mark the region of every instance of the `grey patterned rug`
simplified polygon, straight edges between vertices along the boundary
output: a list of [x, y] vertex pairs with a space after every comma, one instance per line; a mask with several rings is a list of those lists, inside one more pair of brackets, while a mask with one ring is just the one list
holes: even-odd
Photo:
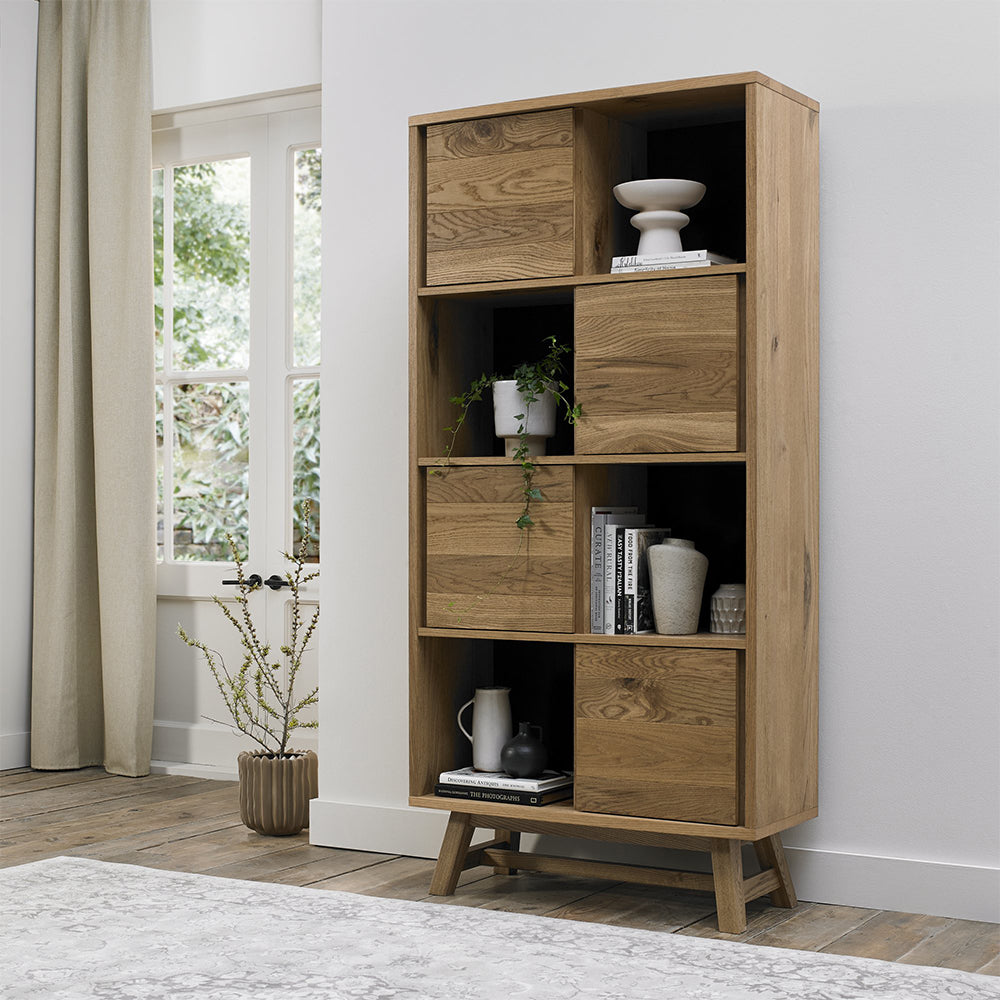
[[748, 945], [563, 920], [162, 871], [74, 858], [57, 858], [0, 870], [0, 994], [4, 1000], [90, 998], [109, 1000], [479, 1000], [674, 1000], [998, 1000], [1000, 979], [954, 971]]

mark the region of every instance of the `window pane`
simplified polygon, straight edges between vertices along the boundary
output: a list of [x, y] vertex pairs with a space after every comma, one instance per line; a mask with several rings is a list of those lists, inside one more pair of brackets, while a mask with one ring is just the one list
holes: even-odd
[[161, 371], [163, 367], [163, 271], [164, 259], [163, 255], [164, 241], [164, 169], [157, 169], [152, 171], [153, 246], [154, 276], [154, 329], [156, 370]]
[[247, 368], [249, 359], [250, 176], [250, 158], [244, 158], [176, 167], [173, 173], [173, 366], [183, 369], [210, 369]]
[[246, 558], [248, 548], [249, 390], [247, 383], [180, 384], [173, 388], [173, 531], [174, 558], [179, 561], [231, 561], [226, 532], [232, 533], [242, 558]]
[[293, 221], [293, 357], [295, 366], [311, 366], [320, 364], [321, 215], [321, 148], [296, 151], [294, 161]]
[[164, 505], [163, 500], [164, 478], [164, 453], [163, 448], [164, 438], [163, 385], [155, 385], [156, 410], [155, 414], [156, 456], [157, 502], [156, 515], [156, 558], [158, 562], [164, 559]]
[[319, 379], [294, 379], [293, 388], [293, 477], [292, 488], [293, 510], [293, 546], [296, 553], [303, 536], [302, 502], [307, 499], [312, 502], [307, 546], [308, 561], [316, 563], [319, 559], [320, 497], [320, 443], [319, 436], [320, 412]]

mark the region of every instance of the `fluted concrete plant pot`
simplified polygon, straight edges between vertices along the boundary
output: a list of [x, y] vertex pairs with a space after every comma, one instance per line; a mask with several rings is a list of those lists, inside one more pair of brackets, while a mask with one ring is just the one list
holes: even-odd
[[281, 756], [262, 751], [242, 751], [238, 757], [241, 820], [249, 828], [260, 834], [271, 836], [285, 836], [297, 834], [309, 824], [309, 801], [318, 796], [318, 759], [314, 751], [290, 751]]

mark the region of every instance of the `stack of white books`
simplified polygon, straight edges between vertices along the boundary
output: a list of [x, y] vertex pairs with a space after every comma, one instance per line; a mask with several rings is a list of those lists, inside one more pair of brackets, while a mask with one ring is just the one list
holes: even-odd
[[611, 273], [621, 273], [684, 268], [706, 267], [714, 265], [731, 264], [737, 263], [734, 259], [704, 249], [663, 254], [615, 256], [612, 261]]
[[514, 778], [503, 772], [490, 772], [476, 771], [472, 766], [459, 769], [441, 772], [434, 793], [439, 796], [518, 805], [540, 806], [568, 799], [572, 794], [573, 777], [570, 772], [546, 771], [536, 778]]

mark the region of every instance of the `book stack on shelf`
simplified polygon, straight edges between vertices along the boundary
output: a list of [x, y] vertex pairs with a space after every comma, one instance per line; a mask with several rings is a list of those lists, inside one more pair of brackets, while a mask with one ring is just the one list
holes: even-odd
[[650, 590], [647, 551], [650, 545], [657, 544], [670, 535], [670, 530], [649, 525], [645, 516], [634, 507], [593, 507], [591, 530], [591, 633], [616, 635], [643, 634], [655, 631]]
[[465, 767], [460, 769], [442, 772], [435, 787], [436, 796], [518, 805], [542, 806], [570, 798], [573, 793], [573, 778], [571, 773], [547, 770], [535, 778], [514, 778], [502, 771], [496, 772], [477, 771], [472, 767]]
[[624, 273], [686, 268], [706, 267], [714, 265], [736, 264], [734, 259], [706, 250], [692, 250], [664, 254], [615, 256], [612, 260], [611, 273]]

